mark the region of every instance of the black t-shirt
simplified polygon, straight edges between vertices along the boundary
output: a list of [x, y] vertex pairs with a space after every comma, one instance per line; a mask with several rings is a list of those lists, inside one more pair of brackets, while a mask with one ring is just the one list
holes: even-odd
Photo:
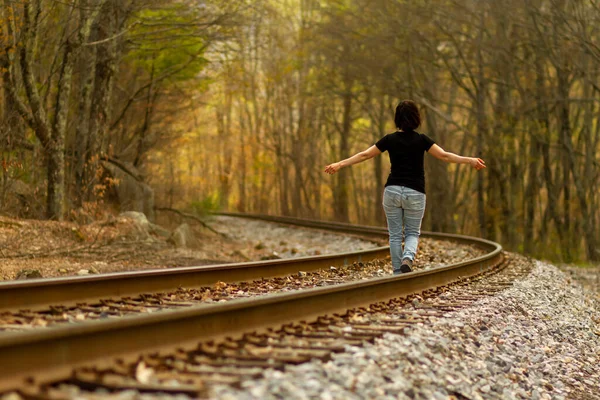
[[391, 164], [391, 172], [388, 178], [385, 186], [405, 186], [423, 193], [425, 193], [424, 153], [430, 149], [435, 142], [425, 134], [420, 134], [414, 131], [398, 131], [385, 136], [376, 143], [377, 148], [383, 152], [388, 151]]

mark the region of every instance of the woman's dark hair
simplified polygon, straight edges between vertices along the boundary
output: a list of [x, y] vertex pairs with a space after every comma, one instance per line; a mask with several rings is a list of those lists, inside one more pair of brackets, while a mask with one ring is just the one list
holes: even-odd
[[395, 119], [394, 117], [396, 127], [404, 131], [411, 131], [419, 127], [421, 123], [421, 119], [419, 111], [417, 105], [411, 100], [405, 100], [400, 102], [396, 108], [395, 115]]

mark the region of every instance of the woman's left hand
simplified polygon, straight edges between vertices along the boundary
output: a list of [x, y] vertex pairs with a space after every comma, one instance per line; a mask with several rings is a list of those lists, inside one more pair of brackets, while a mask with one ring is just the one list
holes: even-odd
[[341, 169], [341, 163], [339, 162], [328, 165], [328, 166], [325, 167], [325, 172], [331, 175], [335, 174], [337, 172]]
[[469, 162], [471, 166], [477, 170], [480, 170], [486, 168], [485, 161], [480, 158], [470, 158]]

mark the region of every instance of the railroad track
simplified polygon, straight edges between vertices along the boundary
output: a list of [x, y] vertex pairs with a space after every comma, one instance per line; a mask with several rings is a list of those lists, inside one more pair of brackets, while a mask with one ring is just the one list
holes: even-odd
[[[140, 391], [203, 394], [209, 383], [238, 382], [259, 372], [258, 367], [279, 366], [284, 362], [300, 362], [320, 355], [324, 357], [348, 344], [374, 337], [388, 331], [400, 331], [402, 326], [383, 327], [379, 324], [352, 325], [349, 335], [340, 319], [353, 317], [335, 317], [335, 313], [347, 316], [349, 310], [399, 298], [405, 301], [414, 293], [448, 290], [446, 285], [461, 285], [499, 271], [508, 265], [498, 244], [484, 240], [454, 235], [428, 234], [432, 237], [477, 245], [489, 252], [485, 256], [453, 265], [399, 276], [392, 276], [287, 294], [277, 294], [254, 299], [236, 300], [221, 304], [196, 306], [160, 313], [113, 320], [102, 320], [23, 333], [7, 333], [0, 336], [0, 393], [15, 389], [41, 398], [60, 390], [48, 383], [63, 381], [88, 389], [101, 387], [107, 390], [135, 389]], [[338, 263], [362, 262], [387, 256], [388, 247], [334, 256], [323, 256], [208, 267], [186, 268], [124, 274], [123, 284], [115, 275], [65, 279], [29, 287], [31, 297], [36, 297], [38, 288], [45, 294], [28, 303], [40, 307], [60, 303], [57, 298], [64, 299], [64, 303], [174, 289], [180, 286], [206, 285], [225, 278], [235, 281], [314, 270]], [[262, 216], [273, 221], [382, 237], [386, 234], [385, 229]], [[9, 290], [24, 290], [26, 283], [21, 286], [17, 284], [6, 284]], [[110, 291], [110, 296], [98, 289], [89, 294], [84, 291], [92, 286]], [[182, 381], [175, 386], [163, 383], [175, 379], [176, 374]], [[60, 294], [60, 288], [74, 290], [75, 294]], [[4, 285], [0, 285], [0, 299], [5, 302]], [[287, 336], [291, 328], [299, 341]], [[314, 324], [293, 325], [301, 321], [314, 321]], [[227, 349], [247, 352], [236, 356]], [[145, 379], [152, 370], [153, 381]], [[227, 338], [242, 338], [242, 342], [236, 342]], [[120, 288], [116, 291], [107, 281]], [[77, 290], [78, 280], [84, 286]], [[138, 275], [138, 285], [132, 284]]]
[[[197, 267], [186, 267], [95, 275], [22, 281], [13, 281], [0, 283], [0, 312], [14, 309], [44, 310], [53, 305], [71, 306], [80, 303], [90, 303], [101, 300], [157, 292], [174, 291], [181, 287], [194, 288], [215, 284], [217, 282], [238, 282], [270, 277], [290, 275], [299, 271], [313, 271], [333, 265], [347, 265], [357, 262], [366, 262], [387, 257], [389, 253], [388, 247], [379, 247], [369, 250], [336, 254], [254, 262], [222, 264]], [[387, 232], [384, 228], [352, 225], [273, 216], [225, 213], [221, 215], [252, 218], [312, 228], [343, 232], [379, 240], [387, 239]], [[423, 236], [441, 239], [449, 239], [434, 233], [424, 233]], [[459, 241], [463, 240], [459, 235], [451, 239]]]

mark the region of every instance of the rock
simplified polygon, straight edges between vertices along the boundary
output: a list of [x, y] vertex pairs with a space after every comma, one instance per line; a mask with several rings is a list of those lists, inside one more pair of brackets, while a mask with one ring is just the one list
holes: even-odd
[[[8, 188], [3, 206], [5, 210], [11, 210], [15, 211], [19, 217], [26, 218], [34, 217], [36, 210], [34, 205], [39, 200], [36, 196], [36, 190], [34, 185], [26, 183], [18, 179], [10, 179], [6, 174], [4, 179], [8, 179], [4, 183], [4, 187]], [[16, 225], [16, 223], [12, 223], [11, 225]]]
[[143, 176], [132, 164], [119, 160], [101, 160], [101, 164], [104, 168], [105, 174], [116, 179], [118, 183], [108, 188], [108, 199], [116, 199], [121, 211], [136, 211], [145, 214], [150, 220], [154, 221], [154, 192], [150, 186], [143, 182]]
[[274, 260], [283, 258], [275, 251], [270, 254], [263, 256], [259, 259], [263, 260]]
[[68, 272], [67, 269], [63, 268], [62, 268], [58, 269], [59, 274], [60, 273], [64, 273], [63, 274]]
[[150, 232], [150, 223], [147, 218], [145, 214], [140, 212], [134, 211], [127, 211], [129, 212], [124, 212], [119, 215], [120, 217], [125, 218], [131, 220], [135, 231], [135, 235], [136, 235], [138, 239], [148, 239]]
[[265, 246], [263, 242], [259, 241], [254, 247], [255, 250], [261, 250], [265, 248]]
[[250, 260], [250, 259], [246, 253], [241, 250], [236, 250], [231, 253], [231, 256], [236, 257], [240, 257], [245, 260]]
[[298, 276], [303, 277], [307, 276], [307, 273], [303, 271], [299, 271], [298, 274]]
[[154, 234], [154, 235], [162, 237], [167, 239], [171, 236], [171, 232], [157, 224], [149, 223], [149, 229], [150, 233]]
[[77, 275], [82, 276], [89, 275], [90, 272], [86, 269], [82, 269], [77, 272]]
[[22, 269], [17, 273], [16, 280], [21, 280], [34, 279], [43, 278], [43, 277], [40, 271], [36, 269]]
[[81, 242], [85, 242], [86, 239], [82, 232], [78, 229], [74, 227], [72, 227], [71, 230], [74, 236], [77, 240]]
[[433, 394], [433, 398], [435, 398], [437, 400], [447, 400], [448, 398], [447, 394], [443, 393], [439, 391], [437, 391]]
[[126, 211], [128, 212], [123, 212], [119, 214], [120, 217], [132, 219], [134, 221], [138, 224], [142, 226], [147, 227], [149, 226], [149, 222], [145, 214], [141, 212], [131, 211]]
[[97, 274], [101, 273], [93, 266], [89, 268], [88, 271], [89, 274]]
[[11, 393], [6, 394], [1, 397], [0, 398], [2, 400], [23, 400], [23, 396], [22, 398], [18, 393], [14, 392], [9, 392]]
[[92, 265], [100, 267], [104, 267], [108, 266], [108, 263], [103, 261], [96, 261], [92, 263], [94, 264]]
[[193, 243], [194, 237], [193, 233], [188, 224], [185, 223], [178, 226], [173, 232], [167, 241], [179, 248], [187, 247]]
[[135, 373], [136, 378], [140, 383], [144, 384], [148, 384], [151, 380], [152, 376], [154, 375], [154, 371], [151, 367], [147, 367], [145, 363], [142, 361], [137, 365]]

